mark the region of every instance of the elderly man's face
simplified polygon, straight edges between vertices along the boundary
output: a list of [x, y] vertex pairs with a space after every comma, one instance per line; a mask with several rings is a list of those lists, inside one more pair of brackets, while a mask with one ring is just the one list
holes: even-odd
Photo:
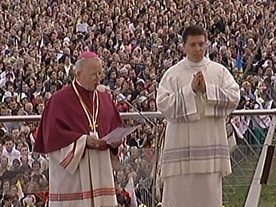
[[85, 62], [82, 69], [78, 72], [77, 71], [78, 80], [86, 89], [92, 91], [96, 89], [97, 85], [99, 85], [102, 75], [103, 70], [102, 67], [102, 62], [100, 59], [96, 58], [90, 58], [87, 60], [83, 60], [87, 62]]

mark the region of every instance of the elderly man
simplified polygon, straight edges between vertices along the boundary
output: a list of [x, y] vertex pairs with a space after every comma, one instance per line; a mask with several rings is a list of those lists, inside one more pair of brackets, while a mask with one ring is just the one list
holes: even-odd
[[117, 153], [117, 149], [120, 143], [116, 143], [111, 146], [101, 139], [104, 136], [117, 127], [122, 126], [122, 122], [118, 113], [109, 94], [105, 92], [98, 92], [96, 88], [100, 81], [102, 73], [102, 61], [94, 52], [85, 52], [80, 55], [76, 64], [76, 78], [71, 85], [67, 86], [53, 95], [49, 100], [42, 116], [34, 149], [37, 152], [49, 154], [49, 166], [50, 188], [49, 201], [51, 207], [73, 207], [77, 206], [88, 207], [113, 207], [117, 205], [114, 184], [111, 161], [110, 156]]

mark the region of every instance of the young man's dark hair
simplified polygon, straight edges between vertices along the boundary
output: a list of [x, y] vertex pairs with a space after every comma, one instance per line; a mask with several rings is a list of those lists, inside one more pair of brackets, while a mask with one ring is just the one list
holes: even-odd
[[15, 142], [14, 141], [14, 136], [12, 134], [8, 133], [4, 135], [3, 138], [3, 139], [5, 143], [9, 141]]
[[207, 40], [207, 34], [205, 30], [203, 30], [205, 29], [197, 25], [193, 25], [188, 27], [187, 27], [183, 33], [183, 42], [186, 43], [188, 36], [191, 36], [202, 35], [206, 38], [204, 39]]
[[11, 202], [13, 200], [13, 196], [9, 193], [5, 193], [7, 194], [4, 194], [3, 198], [0, 204], [2, 205], [0, 206], [4, 206], [7, 202]]

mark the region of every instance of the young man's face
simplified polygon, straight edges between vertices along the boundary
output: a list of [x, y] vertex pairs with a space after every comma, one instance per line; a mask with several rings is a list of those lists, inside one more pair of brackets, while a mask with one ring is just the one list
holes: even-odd
[[184, 45], [184, 49], [188, 58], [192, 61], [194, 62], [198, 62], [202, 60], [205, 54], [207, 46], [205, 37], [202, 35], [197, 35], [193, 36], [189, 35], [185, 44]]
[[4, 156], [2, 157], [1, 158], [1, 162], [0, 162], [2, 167], [9, 165], [8, 164], [8, 158]]
[[11, 152], [14, 145], [15, 144], [11, 141], [6, 141], [5, 146], [6, 150], [9, 152]]
[[18, 160], [14, 160], [12, 163], [13, 168], [16, 169], [20, 166], [20, 162]]
[[21, 154], [22, 155], [28, 155], [28, 148], [24, 146], [23, 148], [22, 146], [20, 150]]

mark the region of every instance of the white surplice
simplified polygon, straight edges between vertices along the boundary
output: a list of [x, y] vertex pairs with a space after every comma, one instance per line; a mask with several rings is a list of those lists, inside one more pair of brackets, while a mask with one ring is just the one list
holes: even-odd
[[49, 174], [50, 180], [50, 196], [49, 194], [50, 202], [50, 207], [113, 207], [117, 206], [111, 162], [109, 150], [101, 151], [86, 148], [86, 135], [84, 135], [75, 142], [68, 146], [59, 150], [49, 153], [49, 160], [50, 170]]
[[[193, 189], [193, 185], [188, 185], [187, 179], [192, 175], [206, 176], [207, 181], [211, 174], [219, 174], [220, 178], [231, 173], [230, 159], [225, 127], [225, 116], [229, 115], [237, 106], [240, 97], [239, 86], [235, 81], [233, 77], [227, 69], [221, 65], [205, 58], [200, 63], [193, 63], [186, 58], [166, 71], [161, 81], [157, 91], [157, 102], [158, 110], [164, 114], [168, 122], [166, 131], [164, 147], [161, 165], [161, 176], [165, 179], [165, 183], [174, 183], [175, 176], [181, 177], [177, 182], [183, 182], [181, 186], [185, 188], [180, 191], [181, 197], [179, 194], [173, 195], [174, 189], [171, 185], [165, 185], [164, 192], [170, 193], [170, 196], [165, 196], [164, 199], [178, 200], [180, 202], [192, 203], [194, 197], [190, 197], [191, 201], [187, 200], [189, 196], [186, 193]], [[197, 71], [202, 71], [206, 85], [206, 93], [194, 93], [191, 87], [191, 83], [194, 75]], [[220, 181], [213, 182], [213, 188], [218, 188]], [[207, 191], [211, 191], [214, 189], [209, 189], [210, 185], [203, 189]], [[179, 207], [169, 205], [165, 205], [162, 207]], [[214, 196], [220, 199], [222, 195]], [[172, 202], [163, 200], [166, 204]], [[203, 204], [208, 201], [201, 200]], [[221, 203], [221, 199], [216, 201]], [[216, 191], [217, 194], [222, 191]]]

